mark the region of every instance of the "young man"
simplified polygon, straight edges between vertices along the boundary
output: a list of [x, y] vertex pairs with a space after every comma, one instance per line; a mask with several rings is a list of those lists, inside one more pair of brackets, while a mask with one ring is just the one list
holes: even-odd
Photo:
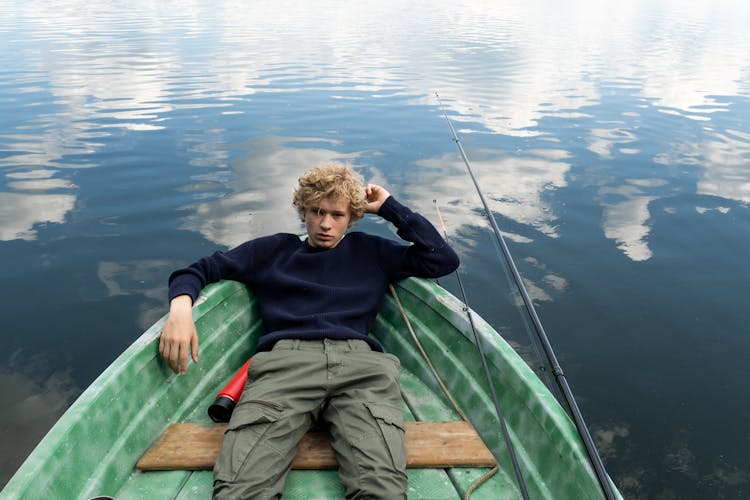
[[[214, 498], [280, 498], [299, 440], [315, 421], [327, 424], [339, 462], [339, 473], [348, 498], [406, 498], [405, 450], [403, 440], [403, 417], [399, 384], [399, 359], [384, 352], [379, 343], [368, 336], [389, 283], [411, 276], [440, 277], [458, 268], [458, 257], [428, 221], [396, 201], [383, 187], [372, 184], [363, 187], [360, 178], [348, 167], [332, 164], [312, 168], [300, 178], [293, 202], [307, 228], [307, 240], [285, 233], [253, 239], [227, 252], [218, 252], [172, 274], [169, 287], [170, 313], [160, 341], [160, 353], [176, 373], [186, 373], [189, 354], [198, 362], [198, 338], [192, 318], [192, 303], [206, 284], [223, 279], [237, 280], [253, 288], [265, 329], [248, 372], [248, 382], [230, 420], [214, 471]], [[359, 232], [345, 233], [365, 213], [377, 214], [395, 225], [399, 236], [411, 245]]]

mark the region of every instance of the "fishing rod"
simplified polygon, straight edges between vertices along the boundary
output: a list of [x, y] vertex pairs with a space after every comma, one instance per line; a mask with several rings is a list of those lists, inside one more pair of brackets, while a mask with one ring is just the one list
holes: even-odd
[[[486, 380], [488, 381], [490, 391], [498, 418], [500, 423], [503, 436], [506, 443], [513, 467], [517, 482], [524, 500], [529, 500], [528, 492], [511, 439], [501, 407], [498, 401], [493, 381], [491, 377], [482, 342], [478, 335], [468, 302], [459, 271], [456, 269], [455, 274], [464, 306], [464, 311], [466, 312], [480, 356], [484, 371]], [[433, 200], [446, 242], [450, 244], [446, 227], [443, 221], [441, 213], [436, 200]]]
[[528, 293], [510, 252], [474, 174], [467, 156], [437, 91], [435, 94], [443, 114], [449, 126], [452, 136], [483, 205], [486, 216], [490, 223], [497, 243], [501, 249], [516, 284], [522, 296], [526, 310], [535, 328], [538, 339], [541, 343], [556, 380], [559, 385], [566, 403], [569, 408], [578, 432], [582, 439], [598, 480], [606, 498], [612, 500], [618, 498], [615, 494], [598, 451], [576, 402], [563, 371], [557, 359]]

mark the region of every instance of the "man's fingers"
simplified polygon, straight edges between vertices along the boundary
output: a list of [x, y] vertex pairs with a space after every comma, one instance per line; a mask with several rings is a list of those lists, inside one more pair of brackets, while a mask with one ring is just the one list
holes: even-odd
[[171, 342], [170, 341], [169, 348], [167, 357], [170, 367], [174, 373], [178, 373], [179, 369], [178, 359], [179, 351], [178, 346]]
[[169, 358], [173, 371], [180, 374], [186, 374], [188, 369], [189, 353], [192, 358], [193, 362], [198, 363], [198, 339], [197, 334], [193, 334], [189, 342], [181, 343], [173, 343]]
[[181, 346], [179, 357], [179, 369], [180, 373], [184, 375], [187, 371], [188, 359], [187, 346]]
[[174, 373], [176, 374], [180, 373], [180, 347], [178, 343], [174, 342], [166, 342], [166, 346], [165, 351], [163, 356], [166, 360]]

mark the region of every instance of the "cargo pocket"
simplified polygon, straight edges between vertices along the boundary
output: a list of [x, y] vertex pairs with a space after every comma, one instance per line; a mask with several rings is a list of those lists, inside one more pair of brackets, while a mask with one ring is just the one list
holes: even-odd
[[255, 400], [248, 400], [240, 403], [234, 410], [224, 435], [222, 446], [214, 468], [214, 478], [221, 481], [234, 482], [239, 474], [245, 466], [250, 454], [274, 422], [278, 421], [281, 416], [283, 409], [280, 405], [271, 402]]
[[402, 408], [380, 403], [373, 403], [364, 403], [377, 424], [381, 431], [387, 447], [395, 469], [403, 471], [406, 467], [406, 453], [404, 441], [404, 425], [403, 412]]
[[401, 366], [400, 359], [395, 355], [388, 353], [384, 353], [383, 355], [392, 362], [395, 366], [397, 375], [400, 374], [400, 370]]

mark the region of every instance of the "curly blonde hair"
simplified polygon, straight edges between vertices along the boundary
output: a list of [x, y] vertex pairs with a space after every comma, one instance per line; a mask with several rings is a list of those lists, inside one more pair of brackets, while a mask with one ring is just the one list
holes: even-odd
[[349, 201], [350, 215], [350, 225], [363, 217], [367, 203], [364, 193], [363, 181], [361, 176], [352, 170], [349, 166], [338, 163], [329, 163], [316, 166], [304, 173], [298, 180], [298, 187], [294, 190], [293, 203], [303, 220], [307, 209], [319, 206], [323, 199], [344, 199]]

